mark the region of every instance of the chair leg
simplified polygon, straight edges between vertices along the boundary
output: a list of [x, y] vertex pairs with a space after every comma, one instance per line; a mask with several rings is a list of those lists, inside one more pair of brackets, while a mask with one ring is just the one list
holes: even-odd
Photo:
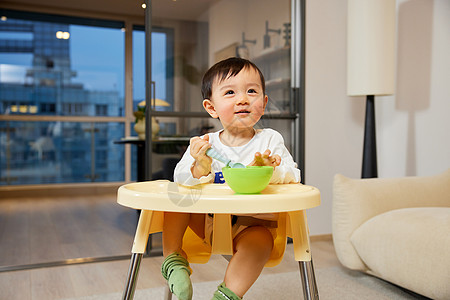
[[134, 294], [138, 275], [140, 265], [143, 254], [141, 253], [132, 253], [132, 255], [130, 263], [130, 267], [128, 273], [126, 284], [122, 299], [125, 300], [130, 300], [134, 298]]
[[307, 300], [318, 300], [319, 296], [315, 277], [313, 264], [312, 260], [310, 261], [299, 261], [300, 274], [301, 276], [303, 289], [304, 299]]
[[172, 294], [168, 285], [166, 285], [164, 296], [164, 300], [172, 300]]
[[145, 210], [140, 211], [140, 215], [133, 244], [132, 251], [131, 261], [126, 284], [122, 299], [127, 300], [133, 299], [140, 265], [143, 255], [148, 244], [149, 232], [152, 220], [153, 215], [153, 211]]

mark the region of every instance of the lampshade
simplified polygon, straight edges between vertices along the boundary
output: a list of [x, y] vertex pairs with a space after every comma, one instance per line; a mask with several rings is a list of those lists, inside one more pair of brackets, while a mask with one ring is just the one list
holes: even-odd
[[[161, 99], [157, 99], [159, 98], [156, 99], [152, 99], [152, 106], [164, 106], [166, 107], [171, 105], [167, 102]], [[141, 101], [138, 105], [139, 106], [144, 106], [146, 105], [146, 101], [145, 100]]]
[[374, 95], [388, 95], [394, 93], [395, 85], [395, 30], [396, 0], [348, 0], [347, 49], [347, 92], [349, 96]]

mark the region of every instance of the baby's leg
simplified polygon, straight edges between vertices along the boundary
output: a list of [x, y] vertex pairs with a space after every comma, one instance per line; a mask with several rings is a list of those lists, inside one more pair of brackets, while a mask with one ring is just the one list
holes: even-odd
[[189, 223], [190, 217], [190, 213], [182, 213], [164, 212], [164, 221], [162, 237], [163, 243], [163, 252], [164, 258], [173, 253], [177, 252], [181, 254], [186, 258], [186, 256], [182, 248], [182, 239]]
[[227, 288], [234, 292], [238, 296], [242, 298], [243, 296], [258, 278], [267, 261], [269, 260], [273, 246], [273, 237], [269, 230], [262, 226], [253, 226], [247, 228], [237, 235], [234, 242], [235, 253], [230, 261], [226, 272], [224, 281]]
[[165, 212], [164, 216], [163, 235], [163, 252], [164, 258], [171, 254], [175, 252], [182, 254], [182, 256], [186, 258], [186, 255], [182, 249], [182, 241], [183, 237], [188, 225], [189, 225], [194, 232], [201, 238], [204, 239], [204, 223], [205, 215], [203, 214], [175, 213], [171, 212]]
[[204, 215], [183, 213], [168, 213], [166, 212], [164, 216], [163, 235], [163, 252], [165, 259], [162, 265], [161, 270], [163, 277], [167, 280], [170, 290], [181, 300], [191, 300], [193, 292], [190, 277], [192, 271], [187, 260], [186, 254], [182, 249], [182, 240], [188, 224], [198, 234], [202, 234], [201, 226], [204, 224]]

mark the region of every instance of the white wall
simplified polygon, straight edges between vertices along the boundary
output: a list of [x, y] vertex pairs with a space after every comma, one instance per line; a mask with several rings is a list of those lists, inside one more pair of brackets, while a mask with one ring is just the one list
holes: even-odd
[[[279, 29], [283, 28], [283, 23], [290, 22], [290, 0], [249, 0], [245, 1], [239, 0], [222, 0], [211, 7], [209, 11], [209, 28], [210, 32], [209, 39], [209, 49], [210, 65], [214, 64], [214, 53], [226, 47], [235, 42], [241, 45], [242, 39], [242, 32], [245, 32], [245, 36], [246, 40], [256, 40], [256, 44], [248, 44], [250, 57], [258, 56], [263, 50], [263, 37], [265, 33], [265, 20], [270, 20], [269, 28], [275, 29]], [[280, 35], [271, 34], [271, 46], [280, 47], [284, 46], [284, 41]]]
[[[450, 0], [399, 0], [397, 4], [398, 15], [397, 62], [397, 90], [394, 96], [376, 97], [376, 106], [378, 161], [379, 177], [398, 177], [410, 175], [425, 176], [439, 173], [450, 167]], [[306, 17], [306, 148], [305, 174], [306, 183], [317, 187], [321, 190], [322, 206], [309, 210], [308, 217], [311, 235], [331, 233], [332, 184], [334, 175], [340, 173], [352, 178], [359, 178], [361, 174], [362, 148], [365, 105], [364, 97], [347, 97], [346, 92], [346, 28], [347, 0], [307, 0]]]

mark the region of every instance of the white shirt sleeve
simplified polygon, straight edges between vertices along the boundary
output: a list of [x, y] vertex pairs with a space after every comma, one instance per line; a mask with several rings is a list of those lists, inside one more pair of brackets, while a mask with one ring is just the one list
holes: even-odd
[[281, 158], [281, 162], [279, 166], [275, 167], [270, 183], [273, 184], [296, 183], [300, 182], [300, 171], [297, 167], [297, 165], [294, 161], [291, 155], [285, 146], [283, 137], [278, 132], [274, 131], [274, 133], [271, 139], [271, 149], [273, 146], [273, 150], [271, 150], [271, 155], [278, 154]]

